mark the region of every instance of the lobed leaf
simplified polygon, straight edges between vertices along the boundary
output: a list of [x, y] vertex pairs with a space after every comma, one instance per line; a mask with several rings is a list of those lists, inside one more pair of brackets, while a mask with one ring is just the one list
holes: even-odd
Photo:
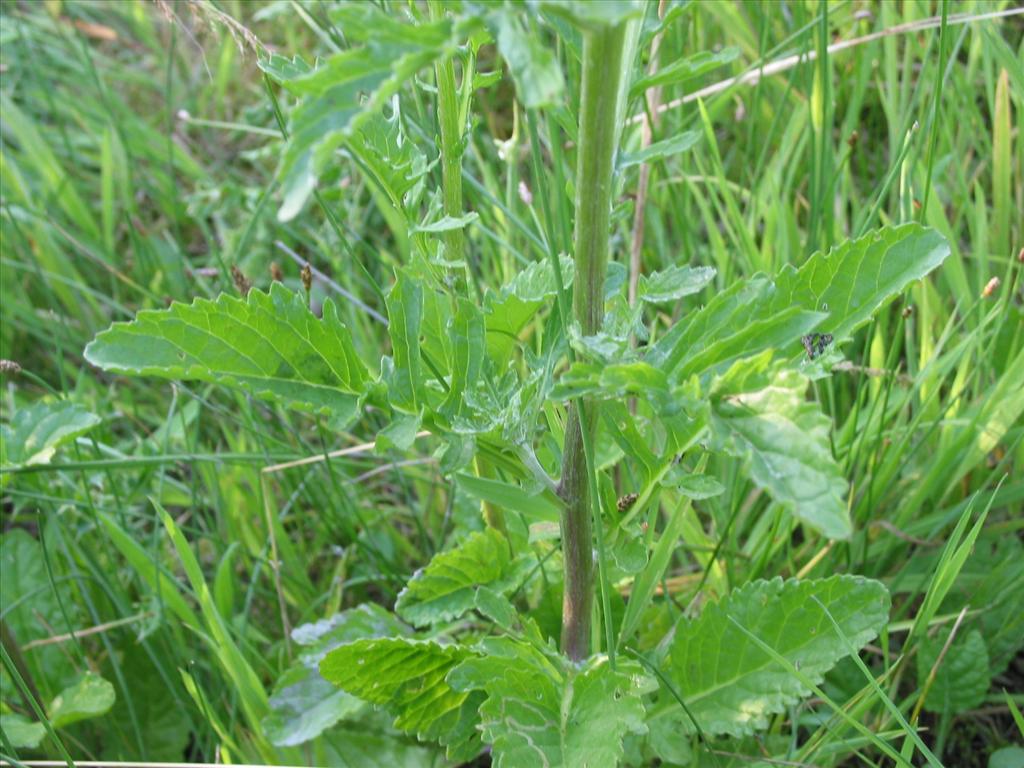
[[580, 668], [554, 653], [545, 654], [530, 645], [507, 638], [484, 640], [481, 645], [484, 655], [469, 657], [450, 672], [448, 679], [453, 688], [464, 691], [483, 690], [487, 697], [480, 707], [481, 729], [485, 741], [493, 746], [492, 758], [495, 768], [511, 768], [539, 766], [574, 768], [618, 765], [623, 755], [622, 739], [627, 733], [645, 733], [644, 706], [640, 695], [645, 692], [646, 679], [636, 662], [620, 661], [618, 670], [612, 670], [605, 657], [595, 657]]
[[[748, 633], [759, 639], [816, 683], [821, 681], [827, 671], [848, 654], [848, 647], [860, 648], [876, 636], [889, 617], [889, 594], [881, 583], [856, 576], [838, 575], [829, 578], [804, 581], [775, 579], [748, 583], [719, 602], [708, 605], [696, 620], [680, 620], [669, 650], [669, 669], [674, 682], [694, 719], [705, 734], [728, 734], [739, 737], [768, 726], [768, 717], [780, 713], [811, 692], [798, 678], [755, 643]], [[828, 614], [834, 619], [846, 640], [839, 636]]]
[[306, 305], [304, 298], [276, 282], [268, 293], [253, 289], [245, 300], [223, 294], [215, 300], [197, 299], [190, 305], [176, 303], [166, 310], [142, 310], [132, 322], [121, 322], [100, 333], [85, 349], [86, 360], [100, 368], [122, 374], [155, 376], [176, 380], [198, 380], [238, 387], [257, 397], [275, 400], [294, 409], [330, 415], [341, 421], [353, 418], [371, 383], [369, 372], [357, 354], [348, 328], [339, 320], [334, 302], [324, 302], [322, 319], [317, 318]]
[[423, 68], [454, 54], [457, 36], [455, 26], [449, 18], [428, 22], [407, 23], [369, 3], [348, 3], [331, 10], [332, 21], [354, 47], [328, 57], [315, 70], [304, 67], [301, 62], [290, 63], [277, 57], [260, 63], [265, 72], [302, 100], [291, 116], [290, 136], [280, 166], [284, 198], [277, 218], [285, 222], [297, 215], [316, 187], [320, 175], [335, 163], [334, 152], [368, 121]]
[[482, 697], [471, 693], [454, 690], [444, 679], [454, 667], [475, 654], [464, 646], [442, 646], [434, 642], [395, 638], [361, 640], [341, 646], [329, 653], [320, 664], [320, 673], [327, 680], [353, 695], [384, 708], [395, 717], [394, 726], [403, 732], [415, 734], [419, 739], [437, 741], [447, 747], [448, 757], [455, 761], [469, 761], [479, 752], [479, 737], [475, 729], [478, 719], [477, 710]]

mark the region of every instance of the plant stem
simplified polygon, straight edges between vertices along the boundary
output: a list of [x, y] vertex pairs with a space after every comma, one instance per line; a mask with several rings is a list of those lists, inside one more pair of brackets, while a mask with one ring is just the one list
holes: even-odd
[[[632, 48], [631, 22], [590, 29], [584, 32], [576, 183], [574, 249], [575, 268], [573, 306], [574, 317], [583, 335], [595, 335], [602, 326], [604, 308], [603, 291], [608, 255], [613, 169]], [[589, 481], [584, 439], [592, 445], [597, 421], [597, 403], [584, 399], [570, 404], [563, 454], [562, 475], [559, 492], [564, 502], [561, 524], [564, 569], [564, 589], [561, 645], [564, 653], [575, 661], [586, 657], [590, 651], [591, 617], [594, 597], [593, 532], [588, 485]]]
[[[461, 134], [459, 122], [459, 108], [453, 61], [449, 57], [437, 61], [435, 68], [438, 97], [438, 118], [441, 135], [441, 155], [444, 213], [452, 217], [462, 216], [463, 208], [461, 157]], [[446, 232], [444, 237], [447, 250], [446, 259], [450, 261], [459, 261], [464, 259], [464, 235], [462, 229], [451, 229]]]
[[[443, 210], [446, 216], [457, 218], [463, 215], [462, 167], [463, 143], [463, 113], [456, 81], [454, 64], [451, 56], [444, 56], [436, 61], [435, 74], [438, 98], [437, 113], [441, 137], [440, 158], [442, 170]], [[464, 231], [460, 227], [444, 232], [445, 260], [464, 262], [467, 280], [472, 284], [478, 301], [482, 301], [482, 290], [466, 254]], [[444, 6], [437, 0], [431, 0], [429, 8], [432, 19], [440, 19], [444, 13]], [[465, 86], [467, 77], [471, 77], [471, 63], [463, 70], [463, 82]]]

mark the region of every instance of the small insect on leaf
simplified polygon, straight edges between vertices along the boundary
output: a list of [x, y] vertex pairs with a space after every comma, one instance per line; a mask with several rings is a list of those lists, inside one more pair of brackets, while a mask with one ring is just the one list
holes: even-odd
[[812, 333], [801, 337], [801, 342], [809, 358], [813, 360], [822, 354], [827, 347], [833, 342], [833, 336], [830, 334]]
[[637, 493], [628, 493], [617, 500], [617, 508], [620, 513], [623, 513], [627, 511], [634, 505], [638, 498]]

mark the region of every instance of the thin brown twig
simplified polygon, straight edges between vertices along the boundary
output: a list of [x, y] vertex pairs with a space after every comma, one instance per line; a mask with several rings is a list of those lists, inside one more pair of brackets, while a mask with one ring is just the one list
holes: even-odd
[[[368, 452], [374, 448], [376, 442], [368, 442], [323, 454], [290, 461], [265, 467], [260, 471], [264, 474], [270, 474], [292, 468], [321, 462], [330, 459], [360, 454]], [[416, 434], [416, 439], [429, 435], [430, 431], [421, 431]]]
[[72, 632], [54, 635], [49, 637], [37, 639], [24, 644], [21, 649], [25, 651], [38, 647], [64, 643], [71, 640], [105, 632], [118, 627], [134, 623], [153, 616], [153, 612], [144, 612], [128, 617], [108, 622]]
[[956, 621], [949, 634], [929, 673], [916, 704], [910, 722], [916, 723], [922, 708], [943, 661], [957, 634], [960, 626], [968, 611], [969, 606], [964, 606], [957, 617]]

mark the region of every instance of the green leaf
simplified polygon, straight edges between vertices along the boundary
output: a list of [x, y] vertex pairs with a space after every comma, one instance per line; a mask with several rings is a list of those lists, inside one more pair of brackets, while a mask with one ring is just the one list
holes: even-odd
[[13, 747], [17, 749], [35, 749], [40, 745], [46, 734], [46, 728], [42, 723], [32, 721], [19, 713], [0, 713], [0, 728]]
[[[671, 676], [692, 715], [705, 734], [727, 734], [740, 737], [767, 726], [771, 715], [779, 714], [810, 693], [803, 683], [747, 636], [752, 633], [816, 684], [841, 659], [848, 655], [849, 646], [859, 649], [876, 636], [889, 617], [889, 594], [881, 583], [856, 576], [838, 575], [829, 578], [805, 581], [776, 579], [749, 583], [718, 602], [707, 605], [697, 620], [680, 620], [668, 654]], [[825, 608], [838, 625], [847, 641], [837, 634]]]
[[[317, 185], [319, 177], [336, 163], [335, 151], [368, 121], [422, 69], [454, 54], [458, 36], [452, 20], [447, 18], [432, 22], [404, 23], [397, 14], [387, 13], [371, 3], [348, 3], [331, 9], [331, 20], [353, 46], [324, 60], [316, 69], [304, 71], [298, 64], [283, 66], [278, 58], [260, 64], [265, 72], [302, 100], [291, 116], [290, 136], [279, 169], [283, 185], [283, 200], [277, 217], [284, 222], [298, 214]], [[477, 22], [467, 20], [467, 24], [478, 26]]]
[[388, 382], [390, 401], [393, 405], [415, 413], [419, 408], [423, 395], [423, 379], [420, 368], [421, 358], [419, 339], [423, 308], [423, 292], [420, 283], [403, 270], [398, 270], [396, 281], [386, 298], [393, 358], [390, 369], [386, 372], [385, 378]]
[[599, 30], [605, 27], [618, 25], [632, 18], [636, 18], [642, 15], [642, 5], [636, 0], [603, 0], [597, 3], [587, 0], [533, 0], [540, 8], [556, 16], [562, 17], [582, 29], [591, 30]]
[[798, 270], [787, 263], [776, 278], [776, 290], [770, 305], [775, 312], [795, 305], [814, 312], [828, 312], [829, 316], [823, 329], [832, 335], [837, 343], [849, 338], [855, 330], [869, 321], [873, 314], [912, 282], [922, 278], [940, 265], [950, 253], [949, 245], [939, 233], [914, 223], [910, 223], [895, 227], [888, 227], [871, 232], [857, 240], [849, 240], [827, 252], [816, 252]]
[[[549, 260], [532, 263], [520, 272], [496, 294], [488, 294], [485, 308], [488, 349], [490, 355], [503, 368], [519, 335], [541, 308], [553, 306], [557, 291], [557, 283]], [[564, 287], [567, 291], [573, 283], [573, 261], [567, 257], [561, 257], [559, 261]]]
[[[23, 528], [11, 526], [0, 535], [0, 601], [4, 621], [18, 642], [23, 644], [53, 635], [55, 628], [64, 629], [82, 626], [76, 599], [70, 584], [62, 580], [54, 580], [48, 570], [42, 544]], [[51, 644], [36, 648], [26, 656], [26, 662], [39, 688], [47, 695], [65, 688], [78, 679], [78, 673], [65, 648]], [[0, 683], [4, 696], [16, 694], [12, 681], [6, 670], [0, 676]], [[52, 534], [48, 533], [46, 538], [52, 548]], [[40, 523], [48, 525], [42, 517]]]
[[480, 646], [485, 655], [470, 657], [452, 670], [447, 679], [455, 690], [484, 690], [488, 697], [480, 708], [481, 725], [484, 741], [493, 745], [494, 768], [510, 768], [538, 766], [582, 768], [586, 766], [616, 766], [623, 755], [622, 738], [627, 733], [645, 733], [644, 706], [640, 695], [646, 691], [647, 678], [635, 662], [622, 659], [614, 672], [604, 657], [594, 657], [579, 668], [555, 653], [545, 654], [530, 645], [507, 638], [484, 640]]
[[630, 94], [631, 98], [641, 95], [647, 89], [661, 85], [674, 85], [686, 82], [719, 67], [735, 60], [739, 55], [739, 50], [734, 47], [728, 47], [716, 52], [702, 51], [676, 60], [666, 66], [662, 67], [656, 72], [636, 80], [631, 87]]
[[550, 395], [553, 400], [565, 400], [584, 395], [616, 400], [629, 395], [641, 395], [661, 400], [670, 396], [667, 378], [661, 370], [643, 362], [614, 364], [578, 362], [573, 364], [552, 389]]
[[14, 414], [9, 425], [0, 425], [0, 466], [7, 468], [48, 463], [60, 446], [75, 439], [101, 422], [99, 417], [68, 401], [38, 402], [26, 408], [19, 408]]
[[774, 366], [774, 372], [769, 368], [770, 351], [756, 358], [736, 363], [724, 376], [717, 380], [713, 388], [711, 429], [717, 445], [744, 460], [744, 468], [752, 480], [799, 520], [833, 539], [845, 539], [853, 532], [844, 496], [848, 485], [841, 467], [832, 455], [829, 434], [831, 423], [816, 403], [804, 399], [809, 380], [797, 371]]
[[421, 744], [402, 735], [392, 727], [387, 713], [367, 707], [359, 717], [347, 720], [324, 732], [316, 747], [323, 746], [324, 758], [317, 757], [317, 764], [342, 768], [430, 768], [447, 764], [443, 759], [443, 751], [439, 751], [437, 746]]
[[113, 686], [100, 676], [87, 672], [77, 683], [61, 692], [51, 703], [48, 712], [51, 723], [54, 728], [61, 728], [83, 720], [100, 716], [108, 712], [114, 704], [116, 698]]
[[188, 541], [172, 517], [151, 496], [150, 501], [156, 509], [166, 532], [177, 554], [201, 610], [205, 631], [205, 637], [216, 659], [233, 686], [244, 713], [254, 728], [269, 711], [266, 692], [259, 677], [240, 649], [229, 627], [214, 605], [213, 596], [205, 581], [201, 566]]
[[403, 732], [412, 733], [422, 740], [433, 740], [447, 746], [449, 758], [455, 761], [469, 761], [479, 752], [479, 736], [475, 729], [480, 696], [453, 690], [445, 679], [451, 669], [474, 654], [464, 646], [441, 646], [434, 642], [390, 638], [355, 641], [331, 651], [320, 664], [320, 672], [324, 678], [351, 694], [388, 710], [395, 718], [394, 726]]
[[103, 526], [105, 535], [136, 573], [150, 588], [155, 594], [151, 596], [156, 602], [186, 625], [197, 628], [201, 626], [200, 620], [183, 597], [183, 589], [176, 580], [154, 559], [154, 555], [137, 541], [135, 536], [121, 528], [110, 515], [103, 512], [97, 512], [97, 518]]
[[122, 374], [155, 376], [176, 380], [198, 380], [238, 387], [260, 398], [272, 399], [299, 410], [332, 415], [338, 421], [354, 418], [371, 380], [365, 365], [356, 353], [349, 330], [340, 320], [333, 301], [325, 302], [320, 320], [307, 308], [304, 297], [275, 282], [269, 294], [253, 289], [245, 300], [222, 294], [217, 300], [197, 299], [190, 305], [176, 303], [166, 310], [142, 310], [132, 322], [116, 323], [101, 333], [85, 348], [85, 359], [100, 368]]
[[681, 379], [708, 371], [719, 371], [738, 358], [753, 356], [767, 349], [782, 350], [786, 356], [801, 352], [799, 337], [816, 329], [832, 334], [837, 343], [849, 338], [853, 331], [868, 321], [873, 313], [912, 282], [938, 267], [950, 252], [947, 242], [935, 232], [912, 223], [893, 228], [885, 228], [847, 242], [827, 252], [815, 252], [798, 271], [787, 264], [774, 283], [761, 275], [737, 283], [716, 295], [707, 305], [680, 321], [649, 350], [644, 360]]
[[473, 607], [477, 588], [485, 585], [500, 593], [516, 586], [517, 574], [513, 571], [509, 543], [494, 527], [472, 533], [459, 547], [436, 554], [427, 566], [417, 571], [407, 587], [401, 591], [395, 604], [395, 612], [405, 620], [418, 627], [452, 621]]
[[519, 98], [525, 108], [532, 109], [556, 105], [561, 102], [565, 86], [562, 70], [551, 46], [524, 28], [521, 20], [523, 15], [504, 4], [498, 11], [492, 14], [489, 21], [494, 28], [498, 48], [505, 61], [514, 80]]
[[[133, 717], [141, 725], [148, 759], [152, 761], [167, 762], [180, 761], [193, 735], [193, 722], [188, 706], [178, 706], [185, 701], [172, 695], [157, 665], [167, 662], [158, 655], [155, 663], [141, 644], [131, 643], [121, 647], [121, 672], [128, 684], [128, 696], [120, 697], [104, 719], [101, 733], [115, 723], [129, 724]], [[103, 760], [127, 762], [139, 759], [138, 746], [134, 739], [114, 740], [104, 739]]]
[[480, 218], [476, 212], [470, 212], [462, 216], [458, 217], [447, 215], [433, 222], [420, 225], [412, 228], [411, 233], [420, 233], [437, 234], [455, 230], [463, 229], [473, 222]]
[[[987, 649], [981, 633], [977, 630], [972, 630], [954, 638], [944, 655], [929, 688], [924, 709], [937, 714], [954, 715], [978, 707], [983, 701], [991, 683]], [[919, 686], [924, 686], [937, 662], [949, 638], [950, 631], [947, 627], [932, 637], [924, 637], [917, 653], [917, 677]]]
[[394, 208], [400, 210], [408, 203], [407, 196], [416, 198], [420, 183], [429, 170], [427, 160], [416, 144], [403, 134], [398, 112], [387, 118], [382, 115], [375, 115], [358, 130], [353, 132], [347, 144], [348, 149], [360, 160], [360, 169], [378, 184]]
[[675, 300], [699, 292], [714, 278], [716, 270], [711, 267], [674, 266], [649, 276], [641, 275], [638, 294], [639, 298], [649, 303], [662, 303]]
[[493, 528], [480, 532], [475, 532], [457, 547], [437, 554], [425, 568], [418, 571], [399, 595], [395, 607], [397, 614], [418, 627], [456, 619], [473, 608], [477, 588], [485, 585], [499, 593], [516, 586], [519, 576], [513, 565], [507, 540]]
[[678, 467], [673, 467], [661, 482], [662, 485], [677, 488], [679, 492], [693, 500], [701, 500], [714, 497], [724, 493], [725, 489], [717, 479], [711, 476], [700, 474], [692, 474], [684, 471]]
[[[655, 142], [640, 150], [622, 155], [618, 162], [618, 166], [620, 170], [644, 163], [650, 163], [688, 150], [697, 144], [701, 137], [701, 132], [692, 130], [682, 132], [662, 141]], [[714, 269], [706, 267], [700, 269], [710, 269], [713, 275]]]
[[496, 480], [477, 477], [460, 473], [456, 477], [458, 484], [468, 493], [478, 499], [522, 514], [528, 523], [543, 521], [557, 521], [560, 516], [560, 505], [543, 494], [531, 494], [516, 486]]
[[777, 349], [796, 342], [800, 336], [811, 331], [827, 318], [826, 313], [802, 311], [798, 306], [775, 310], [770, 307], [775, 289], [770, 281], [762, 276], [738, 282], [713, 297], [707, 305], [683, 319], [669, 330], [648, 352], [645, 361], [659, 367], [678, 380], [707, 371], [720, 371], [738, 359], [756, 354], [766, 349]]
[[408, 629], [384, 609], [373, 603], [366, 603], [316, 623], [301, 625], [292, 631], [292, 640], [305, 648], [296, 661], [277, 681], [269, 701], [271, 712], [261, 722], [268, 739], [276, 746], [294, 746], [316, 738], [326, 729], [364, 709], [364, 702], [325, 680], [319, 672], [319, 663], [334, 648], [358, 639], [393, 636], [407, 633]]
[[474, 303], [463, 297], [457, 297], [457, 312], [451, 321], [448, 332], [452, 349], [449, 390], [440, 411], [450, 420], [464, 413], [467, 409], [466, 393], [473, 390], [480, 378], [483, 368], [486, 351], [486, 333], [484, 317]]
[[1007, 746], [994, 751], [990, 754], [987, 766], [990, 768], [1021, 768], [1024, 764], [1024, 747], [1018, 746]]
[[517, 614], [515, 608], [510, 601], [501, 594], [486, 586], [483, 586], [476, 590], [474, 602], [474, 608], [504, 630], [508, 631], [512, 628], [516, 620]]

